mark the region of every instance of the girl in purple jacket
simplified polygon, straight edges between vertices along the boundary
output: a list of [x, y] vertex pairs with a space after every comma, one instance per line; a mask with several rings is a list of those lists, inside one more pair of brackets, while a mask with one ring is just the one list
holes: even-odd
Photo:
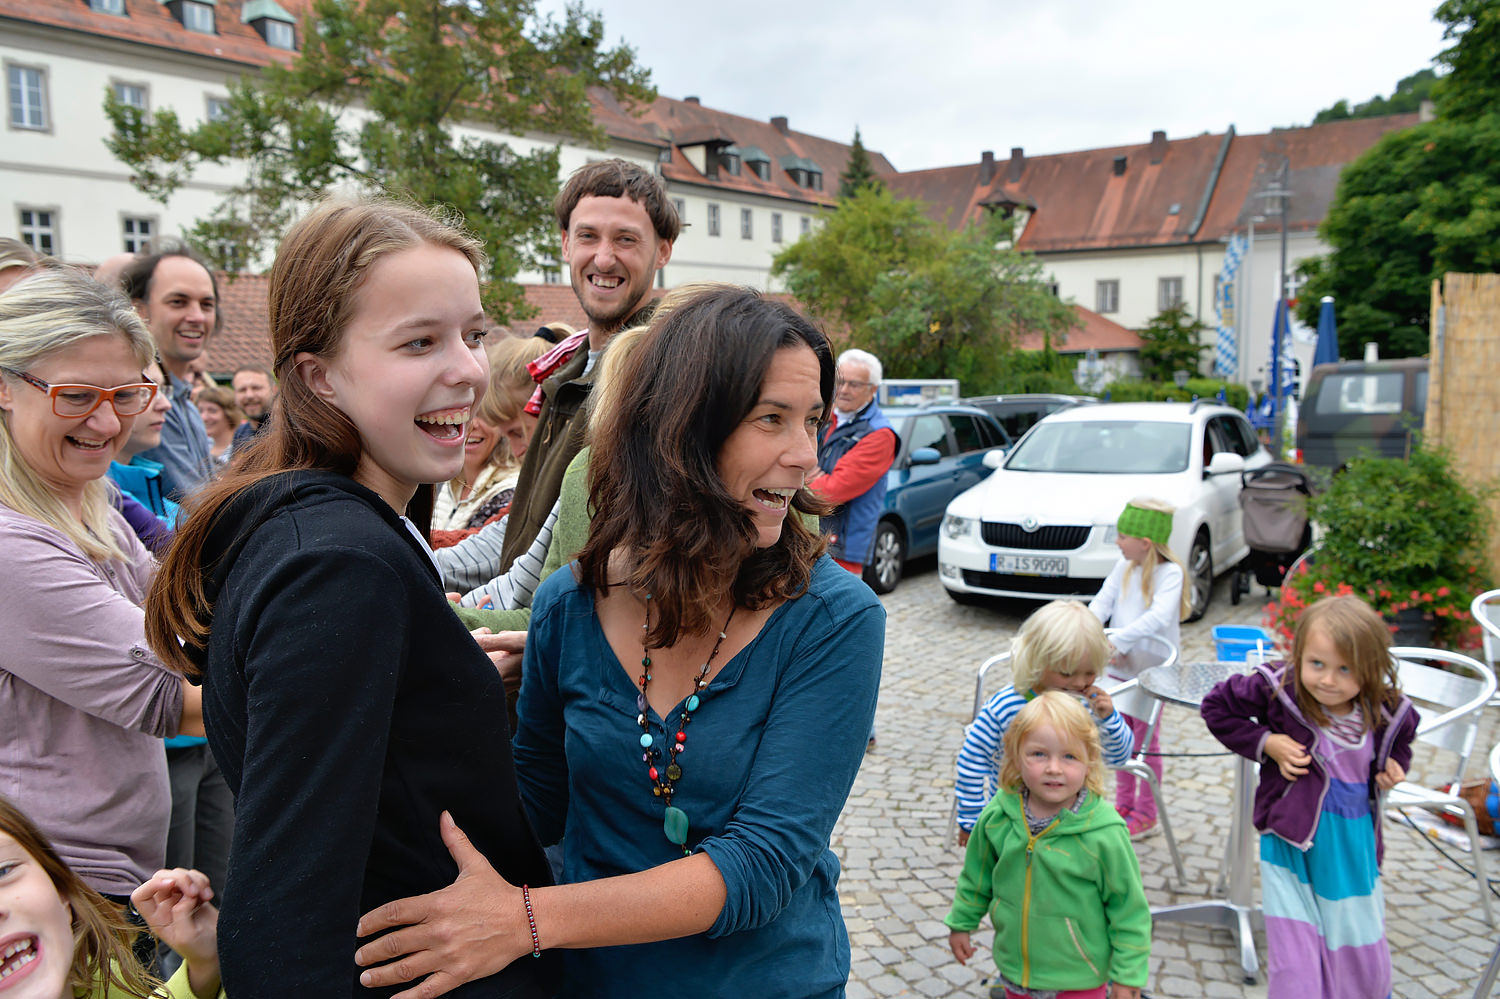
[[1262, 763], [1253, 819], [1261, 835], [1261, 879], [1268, 946], [1268, 996], [1281, 997], [1389, 996], [1391, 971], [1379, 877], [1382, 848], [1378, 795], [1405, 778], [1418, 712], [1398, 688], [1387, 625], [1368, 605], [1354, 596], [1327, 597], [1308, 608], [1298, 621], [1290, 663], [1264, 666], [1218, 684], [1203, 701], [1202, 716], [1209, 729], [1228, 749]]

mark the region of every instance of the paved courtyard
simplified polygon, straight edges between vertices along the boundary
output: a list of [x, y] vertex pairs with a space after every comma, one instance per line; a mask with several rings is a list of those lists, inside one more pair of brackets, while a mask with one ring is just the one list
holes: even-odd
[[[985, 657], [1004, 648], [1034, 604], [1015, 600], [990, 607], [962, 607], [948, 599], [928, 558], [884, 601], [888, 614], [885, 665], [878, 712], [878, 745], [867, 757], [833, 839], [844, 868], [840, 889], [852, 946], [851, 999], [888, 996], [985, 997], [994, 968], [987, 928], [974, 935], [977, 954], [965, 968], [952, 959], [943, 923], [963, 855], [947, 838], [953, 763], [971, 707], [975, 669]], [[1417, 834], [1388, 822], [1384, 882], [1397, 999], [1470, 996], [1497, 937], [1480, 914], [1474, 882]], [[1164, 792], [1189, 880], [1179, 886], [1162, 835], [1137, 843], [1148, 899], [1155, 906], [1209, 898], [1228, 835], [1234, 764], [1227, 754], [1168, 758]], [[1264, 997], [1264, 977], [1245, 985], [1231, 934], [1222, 930], [1159, 923], [1155, 928], [1147, 993], [1153, 997]], [[1222, 579], [1206, 618], [1183, 628], [1184, 659], [1213, 659], [1211, 626], [1226, 623], [1260, 624], [1263, 589], [1233, 608]], [[1192, 710], [1169, 705], [1163, 717], [1163, 753], [1211, 754], [1222, 750]], [[1483, 753], [1477, 753], [1472, 778], [1480, 776]], [[1264, 939], [1258, 934], [1258, 953], [1264, 967]], [[1421, 753], [1413, 770], [1420, 777]]]

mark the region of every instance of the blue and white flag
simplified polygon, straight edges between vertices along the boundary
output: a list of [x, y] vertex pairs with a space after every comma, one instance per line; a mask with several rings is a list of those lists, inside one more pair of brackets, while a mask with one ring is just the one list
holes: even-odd
[[1232, 378], [1237, 374], [1238, 366], [1235, 306], [1235, 280], [1241, 260], [1249, 247], [1247, 238], [1242, 234], [1236, 233], [1227, 244], [1215, 302], [1217, 334], [1215, 356], [1215, 373], [1222, 378]]

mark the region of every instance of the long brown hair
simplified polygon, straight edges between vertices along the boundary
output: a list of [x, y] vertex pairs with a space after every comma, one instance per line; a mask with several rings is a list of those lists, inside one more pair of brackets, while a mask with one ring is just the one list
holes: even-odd
[[67, 983], [72, 988], [92, 995], [117, 990], [136, 999], [151, 999], [159, 994], [160, 982], [143, 971], [130, 946], [138, 930], [127, 922], [118, 907], [90, 887], [65, 863], [35, 824], [10, 800], [0, 794], [0, 832], [10, 836], [47, 874], [60, 898], [70, 909], [74, 948]]
[[1292, 659], [1283, 682], [1294, 691], [1298, 706], [1305, 716], [1321, 727], [1328, 724], [1327, 713], [1301, 681], [1301, 665], [1309, 633], [1315, 628], [1321, 629], [1342, 657], [1346, 659], [1359, 686], [1355, 699], [1361, 708], [1365, 728], [1370, 731], [1377, 725], [1381, 706], [1394, 709], [1401, 698], [1395, 664], [1390, 655], [1391, 637], [1388, 625], [1365, 601], [1351, 595], [1325, 597], [1309, 606], [1298, 619], [1292, 646]]
[[[680, 636], [706, 633], [720, 625], [714, 614], [727, 592], [737, 605], [753, 609], [802, 593], [825, 543], [817, 531], [789, 512], [776, 545], [757, 550], [751, 517], [725, 487], [715, 464], [723, 443], [757, 403], [764, 378], [778, 349], [805, 345], [817, 356], [825, 413], [832, 397], [835, 365], [826, 336], [801, 314], [748, 288], [719, 287], [697, 295], [655, 322], [618, 374], [618, 389], [595, 421], [590, 476], [591, 536], [578, 555], [582, 582], [604, 593], [612, 583], [652, 597], [659, 615], [645, 640], [654, 647], [671, 647]], [[792, 499], [792, 510], [819, 515], [828, 509], [813, 493], [801, 488]], [[609, 579], [609, 555], [620, 548], [633, 559], [624, 579]]]
[[341, 351], [357, 293], [371, 268], [385, 256], [425, 244], [456, 249], [481, 273], [484, 259], [480, 243], [458, 222], [388, 198], [334, 199], [322, 203], [287, 231], [269, 274], [268, 307], [274, 364], [281, 388], [274, 401], [270, 430], [254, 440], [226, 475], [210, 485], [189, 505], [190, 511], [153, 582], [145, 606], [147, 639], [163, 663], [187, 675], [198, 671], [179, 639], [200, 650], [206, 643], [212, 609], [201, 563], [205, 545], [222, 509], [239, 494], [267, 477], [292, 469], [321, 469], [352, 476], [364, 451], [357, 429], [341, 410], [317, 397], [295, 371], [297, 354], [305, 352], [331, 360]]

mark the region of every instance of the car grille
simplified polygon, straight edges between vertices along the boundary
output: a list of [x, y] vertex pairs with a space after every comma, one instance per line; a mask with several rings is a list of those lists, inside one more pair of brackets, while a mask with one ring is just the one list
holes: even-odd
[[963, 580], [967, 586], [982, 589], [1018, 591], [1043, 595], [1096, 595], [1104, 580], [1096, 578], [1035, 576], [963, 570]]
[[1082, 547], [1087, 540], [1091, 526], [1043, 526], [1032, 532], [1025, 531], [1018, 523], [981, 522], [981, 537], [988, 546], [1030, 550], [1067, 551]]

